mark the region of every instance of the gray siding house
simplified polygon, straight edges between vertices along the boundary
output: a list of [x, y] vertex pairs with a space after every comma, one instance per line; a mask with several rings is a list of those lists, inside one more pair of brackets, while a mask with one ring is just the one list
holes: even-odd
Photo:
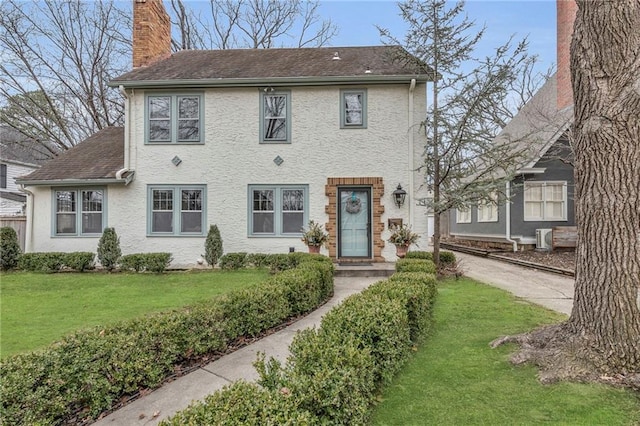
[[531, 154], [527, 163], [522, 165], [514, 179], [507, 184], [504, 192], [508, 199], [497, 199], [496, 204], [470, 205], [467, 209], [451, 210], [448, 216], [449, 239], [470, 242], [477, 246], [520, 249], [533, 248], [549, 248], [552, 228], [560, 226], [575, 226], [573, 160], [568, 138], [568, 133], [573, 117], [573, 105], [568, 105], [559, 110], [557, 101], [558, 85], [555, 74], [518, 113], [496, 138], [496, 144], [508, 138], [527, 148]]

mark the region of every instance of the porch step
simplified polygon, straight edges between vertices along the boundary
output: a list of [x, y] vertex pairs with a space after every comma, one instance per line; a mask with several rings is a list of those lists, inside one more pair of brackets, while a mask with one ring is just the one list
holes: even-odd
[[395, 271], [395, 263], [381, 263], [359, 264], [338, 264], [334, 264], [335, 268], [334, 276], [339, 277], [390, 277]]

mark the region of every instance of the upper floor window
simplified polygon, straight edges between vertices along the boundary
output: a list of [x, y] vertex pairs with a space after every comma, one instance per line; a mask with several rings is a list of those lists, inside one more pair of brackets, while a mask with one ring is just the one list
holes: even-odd
[[471, 223], [471, 209], [468, 207], [464, 208], [460, 208], [456, 209], [456, 223]]
[[205, 187], [201, 185], [177, 186], [159, 185], [157, 186], [149, 186], [148, 200], [149, 204], [148, 223], [148, 234], [153, 235], [203, 235], [204, 224], [206, 216]]
[[7, 188], [7, 164], [0, 164], [0, 188], [5, 189]]
[[261, 93], [260, 100], [261, 104], [260, 113], [260, 143], [291, 143], [290, 92], [273, 92], [267, 91]]
[[567, 182], [524, 182], [524, 221], [567, 221]]
[[63, 189], [65, 190], [54, 190], [54, 202], [55, 214], [53, 234], [57, 236], [96, 236], [101, 234], [106, 225], [104, 211], [104, 207], [105, 189]]
[[341, 106], [341, 112], [340, 122], [341, 128], [367, 128], [367, 114], [366, 110], [367, 98], [367, 92], [363, 89], [358, 90], [340, 90]]
[[249, 234], [255, 236], [263, 235], [272, 236], [298, 236], [302, 233], [302, 229], [307, 220], [308, 210], [308, 190], [306, 185], [288, 186], [258, 185], [250, 185], [249, 190], [250, 215], [249, 220]]
[[199, 94], [155, 94], [146, 96], [147, 104], [146, 112], [147, 116], [147, 143], [203, 143], [202, 108], [203, 95]]
[[489, 200], [481, 201], [478, 203], [477, 210], [477, 222], [498, 222], [498, 214], [497, 195], [494, 193], [490, 195]]

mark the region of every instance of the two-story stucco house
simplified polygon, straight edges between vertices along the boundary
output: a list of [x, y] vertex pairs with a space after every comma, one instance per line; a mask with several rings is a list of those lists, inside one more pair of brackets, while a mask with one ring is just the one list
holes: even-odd
[[[195, 265], [204, 251], [204, 243], [210, 224], [219, 226], [225, 251], [278, 253], [307, 250], [300, 239], [302, 227], [312, 219], [325, 225], [332, 238], [324, 253], [335, 260], [394, 261], [396, 248], [387, 241], [389, 219], [401, 219], [427, 240], [427, 211], [416, 202], [426, 196], [418, 169], [425, 140], [419, 125], [425, 116], [428, 69], [411, 66], [399, 59], [400, 48], [391, 46], [245, 50], [186, 51], [170, 54], [170, 22], [160, 0], [134, 1], [134, 69], [108, 83], [122, 92], [126, 111], [124, 128], [107, 128], [20, 180], [30, 193], [27, 251], [94, 251], [105, 226], [117, 229], [123, 253], [171, 251], [175, 266]], [[399, 184], [407, 193], [405, 204], [397, 206], [392, 194]]]

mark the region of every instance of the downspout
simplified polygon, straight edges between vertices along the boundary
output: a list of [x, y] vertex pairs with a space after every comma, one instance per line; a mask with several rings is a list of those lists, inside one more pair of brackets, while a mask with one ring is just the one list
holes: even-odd
[[31, 191], [27, 190], [23, 184], [20, 184], [19, 190], [27, 195], [27, 213], [26, 211], [27, 219], [27, 224], [25, 234], [25, 248], [24, 253], [31, 252], [32, 248], [33, 222], [33, 214], [34, 206], [33, 208], [34, 200], [34, 195]]
[[124, 161], [123, 168], [116, 172], [116, 178], [121, 179], [123, 174], [130, 170], [130, 137], [131, 127], [130, 106], [131, 100], [122, 84], [118, 88], [123, 97], [127, 100], [125, 104], [125, 121], [124, 144]]
[[511, 242], [513, 245], [513, 252], [518, 252], [518, 245], [516, 241], [511, 238], [511, 227], [510, 223], [511, 219], [510, 211], [511, 201], [510, 203], [511, 196], [510, 192], [511, 186], [511, 182], [507, 180], [506, 187], [506, 194], [507, 202], [505, 203], [506, 219], [505, 217], [506, 223], [506, 229], [505, 233], [506, 233], [505, 237], [507, 242]]
[[408, 145], [409, 153], [408, 151], [409, 174], [409, 201], [408, 205], [409, 213], [409, 224], [413, 226], [415, 218], [415, 212], [413, 206], [415, 194], [414, 169], [415, 166], [414, 161], [414, 154], [415, 150], [414, 145], [415, 144], [414, 137], [414, 131], [413, 127], [414, 123], [414, 90], [416, 86], [416, 79], [412, 78], [410, 83], [408, 101], [408, 117], [409, 141]]

